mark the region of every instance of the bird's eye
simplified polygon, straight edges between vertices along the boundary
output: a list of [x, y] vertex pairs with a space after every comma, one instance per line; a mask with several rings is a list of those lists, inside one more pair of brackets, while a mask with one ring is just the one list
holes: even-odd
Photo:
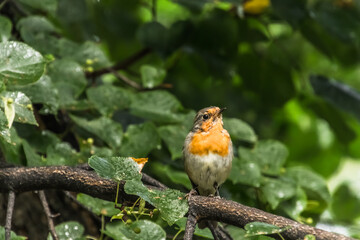
[[204, 121], [205, 120], [209, 119], [209, 115], [208, 114], [204, 114], [203, 117]]

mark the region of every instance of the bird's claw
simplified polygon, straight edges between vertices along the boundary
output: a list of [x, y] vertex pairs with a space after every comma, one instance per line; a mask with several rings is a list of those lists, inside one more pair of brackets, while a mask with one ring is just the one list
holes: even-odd
[[199, 195], [198, 194], [197, 192], [194, 188], [190, 190], [190, 192], [185, 195], [186, 199], [188, 200], [191, 196], [195, 195]]

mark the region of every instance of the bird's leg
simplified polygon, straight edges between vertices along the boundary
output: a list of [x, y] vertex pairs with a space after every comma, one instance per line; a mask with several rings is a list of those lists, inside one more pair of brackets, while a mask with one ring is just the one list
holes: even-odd
[[217, 181], [216, 183], [215, 181], [213, 186], [215, 189], [216, 190], [215, 195], [214, 197], [217, 198], [221, 199], [219, 198], [221, 198], [219, 192], [219, 187]]

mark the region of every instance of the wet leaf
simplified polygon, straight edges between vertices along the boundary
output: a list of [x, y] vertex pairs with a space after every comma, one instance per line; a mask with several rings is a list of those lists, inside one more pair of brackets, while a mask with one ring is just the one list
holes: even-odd
[[107, 201], [97, 198], [95, 198], [85, 194], [80, 193], [78, 194], [77, 195], [77, 200], [82, 204], [88, 208], [93, 212], [98, 215], [102, 215], [110, 217], [119, 213], [121, 211], [120, 210], [115, 208], [114, 206], [114, 202]]
[[166, 91], [160, 90], [153, 90], [155, 91], [140, 92], [135, 96], [133, 101], [130, 106], [130, 110], [132, 114], [140, 117], [158, 122], [167, 122], [171, 123], [176, 122], [180, 122], [184, 120], [175, 113], [182, 109], [181, 103], [170, 93]]
[[307, 201], [307, 197], [305, 192], [302, 188], [298, 187], [296, 190], [296, 195], [287, 201], [283, 202], [280, 207], [285, 211], [287, 215], [288, 215], [292, 218], [298, 221], [300, 220], [300, 216], [303, 211], [305, 210], [308, 202]]
[[151, 170], [158, 174], [157, 175], [162, 181], [163, 182], [167, 182], [169, 178], [173, 183], [174, 183], [182, 185], [188, 189], [192, 189], [192, 186], [190, 181], [187, 175], [184, 171], [180, 171], [173, 168], [168, 165], [160, 164], [162, 163], [153, 162], [151, 165]]
[[15, 85], [10, 87], [9, 89], [19, 91], [24, 93], [30, 99], [32, 103], [39, 103], [44, 104], [43, 113], [48, 114], [52, 113], [53, 115], [59, 107], [58, 102], [58, 91], [55, 87], [50, 77], [44, 74], [37, 82], [31, 84], [23, 85]]
[[278, 207], [279, 203], [289, 199], [295, 195], [296, 193], [296, 186], [295, 182], [290, 179], [282, 178], [278, 178], [280, 179], [267, 179], [264, 185], [262, 187], [261, 185], [261, 190], [264, 195], [265, 199], [270, 203], [272, 209], [276, 209]]
[[320, 200], [324, 202], [325, 202], [325, 204], [329, 203], [330, 199], [331, 199], [329, 191], [327, 187], [326, 181], [319, 175], [318, 174], [303, 167], [291, 167], [293, 168], [288, 168], [285, 174], [286, 176], [295, 180], [305, 191], [308, 197], [308, 199], [316, 200]]
[[243, 121], [239, 119], [233, 118], [225, 118], [223, 119], [224, 123], [224, 128], [229, 132], [230, 136], [234, 139], [252, 143], [254, 143], [257, 141], [257, 137], [254, 131], [248, 124]]
[[256, 162], [244, 161], [238, 158], [234, 158], [233, 161], [232, 165], [232, 169], [229, 177], [234, 184], [238, 183], [256, 187], [259, 187], [261, 182], [261, 170], [257, 163]]
[[92, 156], [88, 162], [91, 167], [102, 177], [113, 179], [117, 181], [126, 180], [130, 180], [134, 179], [135, 180], [140, 181], [141, 175], [139, 172], [139, 167], [137, 163], [133, 159], [129, 157], [104, 157]]
[[72, 148], [70, 144], [66, 142], [61, 142], [54, 145], [51, 145], [47, 147], [46, 156], [47, 156], [46, 160], [46, 165], [62, 165], [73, 166], [83, 162], [76, 150]]
[[141, 157], [145, 157], [155, 148], [160, 147], [160, 138], [156, 130], [155, 125], [151, 122], [147, 122], [143, 124], [130, 125], [124, 135], [123, 142], [120, 148], [120, 152], [122, 156]]
[[151, 204], [159, 210], [161, 214], [161, 216], [170, 226], [179, 219], [183, 217], [187, 213], [188, 209], [188, 204], [185, 198], [185, 194], [177, 190], [171, 189], [161, 190], [163, 191], [157, 190], [149, 189], [145, 187], [141, 181], [137, 180], [131, 180], [127, 181], [124, 187], [126, 193], [130, 194], [134, 194], [142, 198]]
[[88, 41], [83, 43], [71, 57], [71, 58], [75, 60], [83, 66], [89, 66], [93, 68], [93, 70], [97, 70], [102, 68], [109, 67], [111, 64], [104, 52], [100, 47], [99, 45], [93, 42]]
[[4, 111], [8, 124], [7, 124], [10, 129], [12, 125], [15, 117], [15, 105], [12, 98], [10, 98], [4, 97], [3, 100]]
[[50, 64], [48, 69], [48, 73], [54, 85], [58, 92], [59, 100], [59, 106], [65, 107], [69, 105], [74, 104], [75, 101], [84, 90], [87, 83], [82, 67], [78, 63], [73, 61], [69, 59], [63, 59], [54, 61]]
[[26, 166], [32, 167], [35, 166], [42, 166], [46, 165], [46, 160], [43, 161], [40, 155], [36, 153], [36, 152], [29, 144], [26, 140], [22, 140], [22, 144], [27, 162]]
[[251, 162], [254, 162], [260, 166], [262, 172], [268, 174], [274, 175], [278, 175], [288, 156], [288, 151], [284, 144], [274, 140], [266, 140], [264, 141], [259, 141], [254, 149], [252, 150], [240, 147], [239, 150], [239, 155], [241, 159]]
[[114, 111], [123, 109], [129, 107], [133, 95], [130, 91], [123, 88], [110, 85], [103, 85], [93, 88], [89, 88], [86, 93], [89, 99], [94, 105], [97, 110], [103, 115], [108, 116], [112, 116]]
[[165, 70], [160, 68], [156, 68], [150, 65], [142, 65], [140, 69], [141, 76], [143, 87], [148, 88], [152, 88], [162, 83], [165, 78], [166, 74], [166, 72]]
[[109, 118], [105, 117], [101, 117], [93, 120], [89, 120], [71, 115], [70, 114], [70, 118], [80, 127], [95, 135], [108, 144], [112, 149], [116, 149], [121, 146], [122, 136], [123, 136], [122, 125], [116, 122]]
[[29, 46], [21, 42], [10, 41], [6, 42], [0, 42], [0, 80], [8, 84], [26, 84], [31, 83], [37, 81], [41, 77], [44, 72], [46, 63], [42, 55]]
[[189, 129], [182, 125], [166, 125], [158, 128], [158, 132], [162, 140], [164, 141], [168, 148], [171, 154], [172, 160], [183, 157], [182, 156], [182, 148], [186, 137], [189, 131]]
[[157, 240], [166, 240], [166, 234], [162, 227], [155, 223], [147, 220], [140, 220], [130, 224], [126, 224], [122, 222], [111, 223], [107, 224], [104, 233], [108, 236], [114, 239], [121, 240], [142, 240], [146, 239]]
[[246, 224], [244, 228], [246, 230], [246, 234], [245, 237], [247, 237], [259, 235], [263, 235], [280, 233], [289, 229], [289, 227], [287, 227], [281, 228], [267, 223], [259, 222], [253, 222]]
[[[84, 228], [80, 223], [73, 221], [67, 221], [69, 222], [64, 222], [60, 224], [55, 227], [55, 230], [58, 235], [59, 240], [79, 239], [81, 238], [84, 233]], [[49, 240], [51, 240], [53, 239], [50, 233], [49, 234], [47, 239]]]
[[[26, 123], [36, 125], [38, 125], [34, 117], [32, 104], [29, 98], [24, 94], [20, 92], [9, 92], [5, 91], [5, 92], [0, 93], [0, 97], [3, 99], [7, 99], [7, 104], [9, 105], [13, 105], [11, 106], [15, 111], [15, 116], [14, 120], [17, 122]], [[2, 101], [0, 106], [4, 108], [4, 102]], [[9, 104], [9, 102], [10, 101], [13, 103]]]

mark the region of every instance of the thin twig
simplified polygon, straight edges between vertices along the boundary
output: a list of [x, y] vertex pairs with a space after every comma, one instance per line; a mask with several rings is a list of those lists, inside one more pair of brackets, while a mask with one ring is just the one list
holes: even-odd
[[143, 48], [145, 49], [142, 49], [138, 52], [128, 58], [123, 61], [116, 64], [110, 68], [106, 68], [95, 71], [90, 73], [90, 72], [85, 75], [88, 77], [93, 77], [93, 78], [101, 75], [107, 73], [111, 72], [110, 69], [115, 70], [120, 70], [128, 68], [130, 66], [147, 55], [151, 52], [151, 49], [147, 48]]
[[0, 5], [0, 10], [3, 8], [8, 1], [9, 0], [4, 0]]
[[163, 189], [167, 189], [168, 187], [162, 183], [148, 175], [144, 173], [142, 173], [142, 181], [147, 184], [153, 186]]
[[10, 240], [11, 238], [11, 228], [12, 218], [15, 202], [15, 193], [14, 191], [10, 191], [8, 197], [7, 211], [6, 216], [5, 233], [5, 240]]
[[56, 232], [55, 227], [53, 220], [53, 217], [50, 211], [50, 209], [47, 201], [46, 196], [44, 191], [39, 191], [38, 193], [40, 200], [45, 212], [48, 223], [49, 230], [51, 235], [54, 240], [58, 240], [59, 239]]
[[142, 88], [143, 87], [139, 84], [131, 80], [124, 75], [120, 73], [112, 68], [108, 68], [109, 72], [113, 73], [115, 76], [116, 77], [124, 82], [128, 85], [138, 90], [141, 90]]
[[76, 197], [71, 194], [71, 192], [67, 191], [63, 191], [63, 192], [67, 198], [68, 198], [78, 205], [83, 209], [90, 213], [94, 219], [100, 223], [101, 222], [101, 218], [92, 211], [92, 209], [84, 205], [80, 202], [78, 201]]

